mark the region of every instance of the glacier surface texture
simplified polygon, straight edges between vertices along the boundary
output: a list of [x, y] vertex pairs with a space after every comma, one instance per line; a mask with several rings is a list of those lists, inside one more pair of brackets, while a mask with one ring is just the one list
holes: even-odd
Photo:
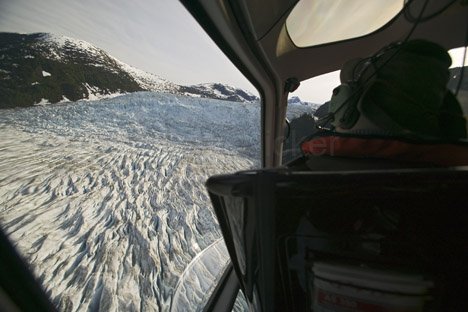
[[[260, 166], [260, 109], [258, 104], [223, 101], [152, 92], [141, 92], [99, 101], [76, 102], [18, 109], [3, 110], [0, 119], [1, 136], [0, 161], [0, 224], [29, 264], [53, 301], [61, 311], [164, 311], [168, 310], [178, 280], [192, 259], [221, 237], [204, 184], [210, 175], [252, 168]], [[201, 269], [199, 274], [209, 274], [209, 268]]]

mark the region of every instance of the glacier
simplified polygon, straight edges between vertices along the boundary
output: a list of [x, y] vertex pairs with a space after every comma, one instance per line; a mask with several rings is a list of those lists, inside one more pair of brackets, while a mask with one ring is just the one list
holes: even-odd
[[18, 109], [2, 110], [0, 117], [1, 138], [0, 157], [0, 225], [26, 260], [51, 299], [61, 311], [169, 311], [175, 287], [190, 262], [208, 246], [217, 245], [221, 236], [204, 184], [207, 178], [214, 174], [227, 173], [260, 166], [260, 104], [232, 102], [153, 92], [140, 92], [98, 101], [81, 101]]

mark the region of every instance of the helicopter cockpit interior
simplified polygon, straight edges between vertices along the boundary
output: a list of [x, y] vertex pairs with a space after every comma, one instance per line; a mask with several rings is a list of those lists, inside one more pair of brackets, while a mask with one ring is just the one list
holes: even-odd
[[[468, 275], [466, 242], [468, 218], [465, 187], [468, 183], [466, 128], [466, 104], [464, 100], [463, 65], [455, 75], [449, 68], [451, 61], [446, 50], [467, 45], [467, 3], [456, 1], [396, 1], [375, 14], [370, 32], [347, 37], [347, 32], [338, 27], [339, 21], [326, 18], [324, 1], [277, 2], [261, 12], [260, 1], [234, 4], [226, 0], [224, 9], [241, 23], [238, 34], [233, 25], [220, 23], [215, 17], [224, 16], [206, 2], [196, 5], [185, 4], [202, 25], [218, 25], [212, 37], [228, 55], [236, 50], [237, 63], [263, 92], [263, 132], [265, 169], [211, 177], [206, 184], [226, 242], [232, 264], [209, 303], [207, 310], [229, 310], [229, 291], [236, 282], [252, 311], [460, 311], [468, 308], [462, 299]], [[327, 71], [341, 69], [340, 82], [315, 118], [313, 134], [299, 141], [301, 156], [280, 167], [284, 112], [287, 95], [300, 86], [300, 81]], [[321, 28], [325, 24], [336, 27], [344, 37], [337, 37]], [[266, 69], [264, 74], [244, 67], [257, 61]], [[332, 6], [347, 20], [349, 13], [337, 0]], [[244, 40], [228, 37], [224, 32], [241, 35]], [[350, 32], [358, 31], [362, 25], [353, 24]], [[324, 14], [315, 20], [307, 14]], [[385, 13], [394, 12], [390, 19], [385, 20]], [[300, 17], [307, 22], [293, 22]]]

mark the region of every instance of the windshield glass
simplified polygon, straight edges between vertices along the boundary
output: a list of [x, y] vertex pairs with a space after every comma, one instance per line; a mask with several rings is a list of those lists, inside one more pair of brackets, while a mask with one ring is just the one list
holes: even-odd
[[300, 0], [287, 18], [286, 24], [287, 30], [294, 44], [299, 47], [306, 47], [329, 43], [363, 36], [377, 30], [386, 24], [398, 14], [402, 9], [404, 5], [404, 0], [375, 0], [371, 1], [365, 0]]
[[[465, 118], [468, 120], [468, 71], [467, 67], [468, 61], [467, 47], [459, 47], [448, 51], [450, 55], [452, 60], [452, 64], [450, 68], [450, 79], [448, 85], [449, 90], [453, 92], [456, 96], [463, 110]], [[467, 127], [468, 129], [468, 122]]]
[[[319, 130], [316, 123], [317, 119], [326, 115], [330, 111], [326, 104], [331, 100], [334, 89], [340, 85], [340, 71], [335, 71], [302, 81], [300, 87], [295, 91], [289, 95], [287, 111], [287, 118], [288, 122], [285, 131], [285, 138], [283, 142], [283, 155], [282, 162], [286, 164], [304, 155], [300, 148], [300, 144], [305, 140], [316, 134]], [[468, 90], [467, 67], [468, 56], [466, 52], [466, 47], [459, 47], [448, 51], [452, 61], [449, 70], [450, 78], [448, 82], [447, 87], [456, 97], [462, 109], [465, 120], [468, 120]]]
[[299, 88], [289, 95], [286, 117], [288, 121], [283, 144], [282, 163], [286, 164], [302, 156], [303, 154], [300, 148], [300, 143], [307, 138], [317, 132], [316, 124], [314, 119], [314, 115], [319, 107], [330, 100], [334, 88], [340, 84], [340, 78], [339, 80], [340, 71], [334, 71], [302, 81]]
[[[215, 174], [228, 173], [260, 166], [260, 108], [258, 93], [219, 50], [178, 1], [86, 1], [82, 2], [46, 0], [39, 3], [22, 0], [0, 2], [0, 146], [0, 226], [24, 258], [52, 301], [60, 311], [168, 311], [178, 281], [190, 262], [206, 248], [220, 239], [221, 234], [204, 185], [208, 177]], [[227, 254], [214, 264], [220, 272], [226, 264]], [[198, 270], [208, 280], [213, 276]]]

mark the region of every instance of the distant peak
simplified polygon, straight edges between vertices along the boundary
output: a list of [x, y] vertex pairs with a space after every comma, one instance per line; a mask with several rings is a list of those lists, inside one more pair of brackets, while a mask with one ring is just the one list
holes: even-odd
[[248, 91], [228, 84], [211, 82], [212, 83], [202, 83], [194, 85], [186, 86], [181, 86], [181, 90], [185, 95], [210, 98], [231, 101], [240, 102], [245, 102], [249, 103], [258, 102], [259, 98], [255, 95]]

